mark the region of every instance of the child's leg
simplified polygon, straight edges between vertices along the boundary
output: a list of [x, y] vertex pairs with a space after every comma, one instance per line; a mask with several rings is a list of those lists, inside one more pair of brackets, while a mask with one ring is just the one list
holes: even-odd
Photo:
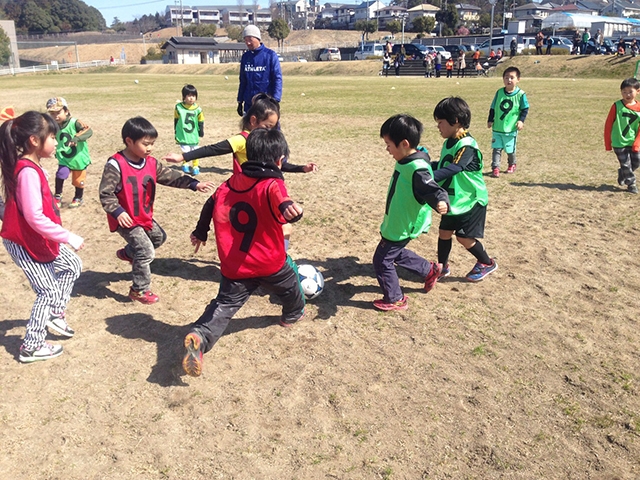
[[126, 253], [132, 260], [132, 289], [138, 292], [144, 292], [149, 290], [151, 280], [150, 273], [150, 264], [155, 257], [155, 248], [159, 247], [166, 239], [166, 234], [154, 220], [153, 229], [147, 232], [143, 228], [138, 226], [131, 229], [118, 228], [118, 233], [126, 240], [128, 244], [125, 248]]
[[635, 179], [635, 173], [633, 173], [634, 172], [640, 167], [640, 152], [633, 152], [633, 150], [630, 154], [630, 158], [631, 168], [633, 175], [634, 175], [633, 179], [635, 184], [636, 177]]
[[231, 280], [222, 276], [218, 294], [214, 300], [212, 300], [198, 320], [192, 326], [191, 331], [198, 334], [202, 340], [201, 351], [205, 353], [212, 349], [215, 344], [222, 335], [227, 327], [230, 320], [235, 314], [244, 304], [259, 285], [258, 281], [253, 279], [238, 281]]
[[440, 229], [439, 232], [438, 245], [438, 249], [437, 253], [438, 257], [438, 263], [442, 264], [444, 268], [448, 267], [448, 261], [452, 246], [452, 238], [454, 231], [452, 230], [446, 230]]
[[56, 277], [61, 295], [52, 305], [52, 314], [56, 316], [61, 316], [65, 311], [70, 298], [73, 287], [81, 272], [82, 268], [82, 262], [79, 256], [65, 245], [60, 245], [60, 253], [53, 263]]
[[376, 273], [376, 277], [383, 292], [383, 301], [386, 303], [393, 303], [402, 300], [404, 296], [400, 287], [395, 264], [396, 259], [404, 247], [408, 244], [408, 240], [401, 242], [391, 242], [385, 239], [381, 239], [374, 255], [373, 260], [374, 269]]
[[457, 240], [466, 248], [468, 252], [472, 254], [477, 260], [479, 262], [485, 265], [489, 265], [493, 262], [487, 253], [482, 243], [478, 240], [473, 238], [468, 238], [456, 236]]
[[52, 306], [59, 303], [62, 296], [59, 283], [56, 278], [54, 268], [54, 262], [44, 263], [35, 262], [22, 246], [3, 238], [4, 245], [12, 259], [23, 271], [36, 295], [36, 299], [33, 305], [27, 326], [22, 348], [31, 351], [38, 349], [45, 343], [46, 333], [45, 327], [52, 313]]
[[283, 306], [282, 311], [282, 315], [280, 323], [286, 326], [293, 324], [304, 315], [305, 299], [300, 285], [297, 268], [289, 256], [280, 271], [268, 277], [261, 279], [261, 284], [266, 290], [275, 294], [281, 301]]
[[69, 168], [60, 164], [56, 173], [55, 186], [55, 195], [61, 197], [63, 190], [64, 181], [68, 178], [71, 172]]
[[285, 251], [289, 251], [288, 250], [290, 243], [290, 239], [292, 231], [292, 225], [288, 223], [282, 225], [282, 228], [284, 236], [285, 247]]
[[492, 159], [491, 168], [494, 169], [498, 169], [500, 168], [501, 158], [502, 148], [494, 148], [492, 152]]
[[75, 188], [75, 192], [73, 202], [71, 206], [78, 206], [82, 204], [83, 195], [84, 191], [86, 176], [86, 170], [71, 170], [72, 176], [72, 184]]
[[618, 183], [621, 185], [631, 185], [635, 183], [635, 176], [633, 172], [632, 165], [632, 154], [631, 147], [627, 147], [623, 148], [613, 148], [619, 162], [620, 166], [618, 177]]

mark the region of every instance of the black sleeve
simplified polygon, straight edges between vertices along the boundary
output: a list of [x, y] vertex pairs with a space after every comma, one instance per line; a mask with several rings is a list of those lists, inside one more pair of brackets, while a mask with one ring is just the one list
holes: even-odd
[[178, 118], [174, 118], [174, 134], [176, 131], [177, 124], [178, 122]]
[[521, 121], [524, 123], [525, 120], [528, 114], [529, 109], [527, 107], [526, 109], [522, 109], [520, 112], [519, 121]]
[[456, 164], [452, 163], [441, 169], [434, 170], [434, 181], [439, 182], [451, 177], [454, 175], [463, 171], [463, 168]]
[[[293, 201], [289, 200], [288, 201], [282, 202], [279, 206], [280, 213], [284, 216], [284, 212], [288, 207], [294, 203]], [[294, 223], [298, 221], [302, 218], [304, 212], [289, 220], [286, 222], [290, 223]]]
[[226, 154], [233, 153], [233, 150], [228, 140], [225, 140], [218, 143], [211, 145], [204, 146], [195, 150], [183, 154], [184, 161], [189, 161], [206, 157], [217, 156]]
[[204, 135], [204, 122], [198, 122], [198, 130], [199, 136], [201, 139]]
[[208, 233], [210, 230], [210, 226], [212, 218], [214, 206], [214, 200], [212, 195], [207, 200], [203, 206], [200, 215], [198, 222], [195, 229], [192, 233], [197, 239], [203, 242], [206, 242], [208, 237]]
[[428, 205], [435, 210], [438, 202], [443, 201], [449, 204], [449, 200], [448, 193], [436, 183], [427, 170], [419, 170], [414, 173], [412, 180], [413, 195], [419, 203]]
[[495, 109], [491, 108], [489, 112], [488, 123], [490, 123], [494, 122], [495, 116]]
[[300, 165], [292, 164], [288, 162], [286, 162], [282, 164], [281, 169], [282, 172], [293, 173], [304, 173], [304, 169], [305, 167], [304, 165]]
[[434, 171], [434, 179], [436, 182], [440, 182], [462, 171], [480, 171], [480, 161], [478, 152], [475, 148], [469, 147], [464, 147], [457, 151], [453, 161], [445, 167]]

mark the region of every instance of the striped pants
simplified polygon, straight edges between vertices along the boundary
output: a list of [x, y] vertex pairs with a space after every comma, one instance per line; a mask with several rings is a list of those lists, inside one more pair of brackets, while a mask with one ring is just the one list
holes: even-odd
[[26, 329], [26, 335], [22, 346], [28, 350], [36, 349], [44, 344], [46, 335], [46, 324], [52, 314], [58, 316], [64, 313], [71, 294], [74, 283], [81, 273], [82, 265], [81, 258], [65, 245], [60, 245], [60, 252], [56, 259], [48, 263], [40, 263], [35, 261], [22, 246], [3, 238], [4, 245], [14, 262], [22, 269], [35, 293], [36, 297]]

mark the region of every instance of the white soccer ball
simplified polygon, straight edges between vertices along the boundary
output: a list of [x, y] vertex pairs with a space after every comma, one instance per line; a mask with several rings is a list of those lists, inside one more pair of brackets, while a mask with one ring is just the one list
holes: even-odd
[[311, 300], [317, 297], [322, 293], [324, 286], [324, 279], [320, 271], [318, 271], [314, 266], [307, 264], [298, 266], [298, 270], [299, 278], [302, 290], [307, 300]]
[[136, 78], [134, 81], [135, 84], [138, 84], [139, 82]]
[[228, 76], [225, 76], [224, 79], [227, 80], [228, 80]]

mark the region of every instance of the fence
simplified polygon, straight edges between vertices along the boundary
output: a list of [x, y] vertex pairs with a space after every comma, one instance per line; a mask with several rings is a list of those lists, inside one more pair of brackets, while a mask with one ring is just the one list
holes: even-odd
[[9, 75], [15, 75], [25, 73], [52, 72], [70, 69], [89, 68], [91, 67], [106, 66], [123, 63], [123, 61], [117, 60], [111, 62], [108, 60], [95, 60], [87, 62], [79, 62], [60, 64], [56, 63], [52, 64], [44, 64], [27, 67], [17, 68], [8, 68], [0, 69], [0, 76]]

